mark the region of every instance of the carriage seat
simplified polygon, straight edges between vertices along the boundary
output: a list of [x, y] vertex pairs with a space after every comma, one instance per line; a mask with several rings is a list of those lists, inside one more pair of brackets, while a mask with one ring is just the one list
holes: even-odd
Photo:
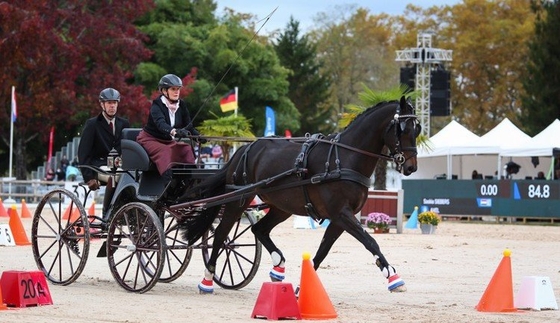
[[124, 128], [122, 131], [121, 147], [122, 157], [122, 170], [137, 170], [146, 171], [151, 169], [151, 162], [147, 153], [143, 147], [135, 141], [142, 128]]

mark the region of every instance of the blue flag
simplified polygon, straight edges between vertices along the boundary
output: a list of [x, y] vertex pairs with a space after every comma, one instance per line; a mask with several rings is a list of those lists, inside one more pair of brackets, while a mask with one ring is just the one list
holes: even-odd
[[274, 136], [275, 134], [275, 113], [273, 109], [267, 105], [265, 113], [266, 123], [266, 124], [264, 132], [264, 137], [270, 136]]

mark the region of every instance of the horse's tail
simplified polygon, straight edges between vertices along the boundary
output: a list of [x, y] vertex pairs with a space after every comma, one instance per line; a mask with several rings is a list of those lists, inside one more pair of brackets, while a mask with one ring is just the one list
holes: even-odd
[[[214, 220], [217, 216], [221, 208], [221, 204], [203, 209], [200, 213], [195, 216], [186, 218], [178, 222], [181, 230], [183, 239], [187, 241], [189, 245], [193, 245], [210, 227]], [[196, 186], [200, 199], [220, 195], [225, 193], [227, 168], [228, 164], [216, 173], [208, 178], [200, 184]]]

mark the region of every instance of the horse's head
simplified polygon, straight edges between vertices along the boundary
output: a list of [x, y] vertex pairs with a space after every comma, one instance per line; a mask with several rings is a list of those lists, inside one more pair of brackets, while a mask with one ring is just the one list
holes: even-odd
[[408, 176], [417, 170], [417, 157], [416, 139], [421, 131], [421, 127], [417, 119], [414, 108], [410, 102], [403, 96], [400, 101], [393, 118], [389, 124], [385, 134], [385, 145], [389, 148], [391, 157], [396, 164], [397, 171], [402, 171], [404, 175]]

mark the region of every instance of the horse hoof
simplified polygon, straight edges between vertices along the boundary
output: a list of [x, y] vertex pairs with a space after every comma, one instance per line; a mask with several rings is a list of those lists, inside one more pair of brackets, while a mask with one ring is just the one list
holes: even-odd
[[213, 294], [213, 290], [207, 291], [200, 288], [199, 289], [199, 294], [204, 295]]
[[395, 293], [402, 292], [406, 292], [407, 290], [406, 286], [404, 285], [400, 285], [402, 286], [399, 286], [389, 291], [392, 293], [397, 292]]

